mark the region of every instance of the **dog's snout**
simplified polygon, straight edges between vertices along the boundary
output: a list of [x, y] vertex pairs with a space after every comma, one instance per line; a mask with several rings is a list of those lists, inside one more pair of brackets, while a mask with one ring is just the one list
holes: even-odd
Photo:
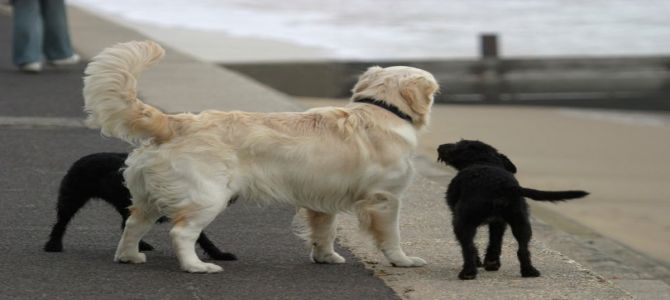
[[455, 146], [454, 144], [443, 144], [438, 147], [438, 152], [441, 153], [448, 152], [452, 150]]
[[437, 150], [438, 154], [438, 161], [444, 162], [446, 163], [450, 154], [450, 152], [454, 149], [455, 145], [453, 144], [443, 144], [439, 146]]

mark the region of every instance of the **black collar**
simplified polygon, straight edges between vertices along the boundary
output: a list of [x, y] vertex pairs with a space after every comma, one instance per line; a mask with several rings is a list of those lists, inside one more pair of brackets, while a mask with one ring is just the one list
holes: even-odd
[[413, 119], [408, 115], [402, 112], [397, 106], [384, 102], [384, 101], [371, 98], [361, 98], [363, 99], [358, 99], [353, 102], [372, 104], [382, 108], [394, 114], [400, 118], [405, 120], [411, 123], [413, 123]]

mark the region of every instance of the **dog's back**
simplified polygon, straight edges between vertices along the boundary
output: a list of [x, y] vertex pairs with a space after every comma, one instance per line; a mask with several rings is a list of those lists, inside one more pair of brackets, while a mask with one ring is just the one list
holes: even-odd
[[128, 154], [124, 153], [96, 153], [79, 158], [69, 169], [60, 184], [57, 206], [57, 220], [52, 229], [49, 240], [44, 247], [45, 251], [52, 252], [60, 252], [63, 248], [62, 241], [67, 225], [74, 215], [92, 198], [99, 198], [113, 205], [125, 220], [127, 213], [126, 209], [131, 203], [130, 196], [123, 183], [123, 178], [120, 171]]
[[447, 203], [452, 210], [457, 210], [466, 209], [469, 211], [476, 212], [481, 221], [493, 217], [499, 217], [505, 210], [517, 207], [524, 204], [525, 202], [516, 191], [518, 191], [519, 183], [511, 173], [499, 167], [484, 165], [474, 165], [461, 170], [452, 181], [449, 185], [447, 196]]
[[123, 184], [123, 177], [120, 169], [124, 167], [124, 162], [127, 157], [127, 153], [95, 153], [81, 158], [74, 163], [68, 171], [61, 183], [59, 193], [59, 197], [64, 197], [99, 198], [107, 200], [116, 199], [128, 199], [127, 202], [130, 206], [130, 196]]

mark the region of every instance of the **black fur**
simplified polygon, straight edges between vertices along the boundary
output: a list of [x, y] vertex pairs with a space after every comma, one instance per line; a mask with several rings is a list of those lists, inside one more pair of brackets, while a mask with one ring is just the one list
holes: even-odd
[[[517, 254], [523, 277], [540, 277], [540, 272], [532, 266], [528, 245], [532, 235], [527, 204], [524, 197], [542, 201], [560, 201], [584, 197], [589, 193], [582, 191], [541, 191], [521, 187], [513, 175], [518, 168], [504, 155], [491, 146], [479, 141], [463, 140], [454, 144], [444, 144], [438, 147], [438, 159], [455, 168], [459, 171], [449, 185], [446, 196], [447, 203], [453, 213], [453, 230], [461, 246], [464, 264], [458, 278], [465, 280], [476, 278], [477, 266], [483, 266], [488, 271], [497, 271], [500, 267], [500, 259], [502, 240], [508, 223], [519, 246]], [[473, 241], [478, 226], [489, 223], [489, 241], [484, 260], [482, 264]]]
[[[72, 165], [62, 180], [60, 186], [57, 207], [57, 221], [52, 229], [49, 241], [44, 245], [44, 250], [48, 252], [59, 252], [63, 250], [62, 241], [67, 225], [76, 212], [92, 198], [102, 199], [113, 206], [122, 217], [121, 227], [124, 228], [125, 222], [129, 215], [128, 207], [132, 204], [129, 192], [125, 186], [123, 177], [120, 171], [127, 157], [127, 153], [96, 153], [82, 157]], [[199, 237], [197, 242], [208, 256], [216, 260], [237, 260], [236, 256], [232, 253], [222, 252], [211, 242], [203, 232]], [[154, 250], [152, 246], [141, 240], [140, 245], [140, 251], [147, 251]], [[166, 218], [161, 218], [160, 222], [164, 222]]]

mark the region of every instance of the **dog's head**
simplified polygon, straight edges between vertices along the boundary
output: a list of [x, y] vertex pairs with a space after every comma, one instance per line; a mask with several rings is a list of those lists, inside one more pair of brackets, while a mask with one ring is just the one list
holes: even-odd
[[384, 68], [378, 66], [370, 67], [370, 68], [360, 76], [358, 81], [352, 91], [352, 101], [365, 98], [371, 98], [382, 101], [395, 106], [402, 112], [408, 115], [412, 118], [413, 124], [417, 129], [423, 129], [429, 122], [429, 116], [435, 93], [439, 90], [439, 86], [432, 74], [426, 71], [417, 68], [402, 66], [396, 66]]
[[475, 164], [480, 164], [498, 166], [512, 173], [516, 173], [517, 169], [515, 165], [504, 154], [500, 153], [493, 147], [483, 142], [474, 140], [461, 140], [460, 142], [454, 143], [443, 144], [438, 147], [438, 160], [443, 162], [459, 170]]

